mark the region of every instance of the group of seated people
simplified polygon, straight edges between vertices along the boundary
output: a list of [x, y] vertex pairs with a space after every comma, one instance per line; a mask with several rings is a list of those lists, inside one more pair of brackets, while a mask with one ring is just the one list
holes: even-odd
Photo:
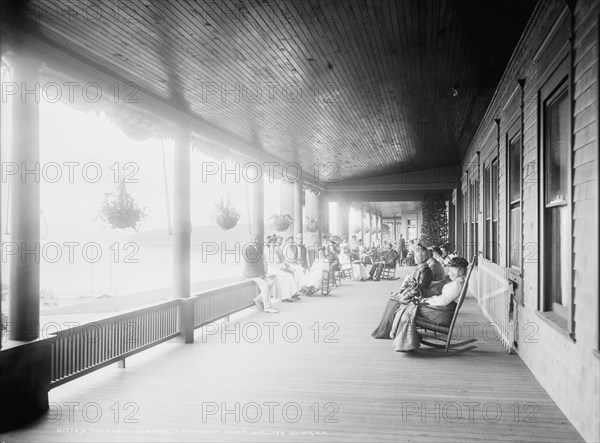
[[[267, 236], [264, 245], [258, 245], [258, 234], [253, 234], [250, 243], [243, 249], [245, 264], [244, 277], [253, 279], [259, 287], [259, 294], [253, 301], [260, 310], [271, 313], [277, 313], [270, 302], [273, 298], [288, 303], [299, 301], [303, 295], [311, 296], [321, 288], [325, 270], [334, 273], [348, 270], [358, 281], [380, 280], [384, 268], [393, 268], [397, 266], [400, 255], [392, 243], [385, 242], [383, 248], [374, 247], [367, 253], [353, 237], [349, 245], [345, 238], [325, 236], [313, 257], [302, 243], [302, 237], [298, 236], [295, 243], [293, 237], [284, 238], [275, 234]], [[451, 271], [456, 263], [451, 255], [447, 253], [449, 247], [440, 248], [436, 247], [426, 248], [419, 244], [412, 246], [417, 266], [405, 280], [399, 292], [391, 299], [381, 324], [373, 334], [378, 338], [389, 338], [395, 313], [402, 302], [413, 300], [414, 296], [423, 297], [440, 295], [445, 287], [446, 294], [444, 300], [448, 297], [450, 286], [445, 284], [453, 281]], [[353, 244], [358, 245], [358, 249], [353, 251]], [[438, 303], [434, 297], [429, 300]], [[445, 266], [449, 271], [446, 276]]]
[[243, 248], [243, 256], [245, 263], [244, 278], [252, 279], [259, 286], [259, 295], [253, 300], [259, 310], [270, 313], [278, 313], [272, 306], [271, 300], [275, 298], [287, 303], [299, 301], [302, 295], [311, 295], [320, 288], [324, 270], [339, 269], [340, 264], [333, 246], [321, 247], [317, 249], [317, 256], [309, 267], [309, 255], [307, 249], [302, 243], [302, 237], [298, 235], [296, 243], [291, 235], [284, 241], [283, 237], [275, 234], [267, 236], [264, 246], [260, 245], [258, 234], [253, 234], [248, 245]]
[[380, 323], [371, 335], [375, 338], [382, 339], [393, 339], [395, 351], [408, 351], [418, 348], [420, 344], [420, 337], [416, 330], [416, 325], [419, 320], [439, 325], [449, 326], [456, 308], [456, 301], [460, 294], [466, 278], [468, 263], [464, 258], [450, 255], [444, 259], [442, 248], [434, 247], [428, 248], [420, 244], [414, 244], [414, 258], [417, 265], [405, 279], [398, 292], [394, 293], [389, 299]]

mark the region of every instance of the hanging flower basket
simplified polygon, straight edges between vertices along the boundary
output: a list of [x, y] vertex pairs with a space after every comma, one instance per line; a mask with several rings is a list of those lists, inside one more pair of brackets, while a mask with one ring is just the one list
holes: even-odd
[[364, 229], [364, 233], [367, 234], [370, 232], [370, 228], [367, 226], [365, 226]]
[[319, 220], [312, 217], [305, 216], [306, 220], [304, 224], [304, 231], [310, 233], [317, 232], [320, 226]]
[[146, 208], [140, 208], [132, 196], [128, 193], [124, 182], [122, 180], [116, 187], [116, 192], [111, 194], [106, 194], [105, 198], [102, 204], [98, 218], [104, 222], [109, 227], [113, 229], [126, 229], [130, 228], [136, 231], [139, 229], [141, 223], [147, 216]]
[[213, 217], [216, 222], [223, 230], [227, 230], [231, 229], [236, 226], [239, 219], [241, 215], [238, 210], [233, 207], [230, 202], [230, 197], [228, 196], [225, 204], [222, 197], [219, 202], [215, 204], [217, 209], [216, 213]]
[[281, 232], [285, 231], [290, 227], [292, 222], [293, 222], [293, 218], [288, 214], [283, 214], [277, 215], [273, 214], [268, 220], [272, 221], [272, 225], [276, 232]]

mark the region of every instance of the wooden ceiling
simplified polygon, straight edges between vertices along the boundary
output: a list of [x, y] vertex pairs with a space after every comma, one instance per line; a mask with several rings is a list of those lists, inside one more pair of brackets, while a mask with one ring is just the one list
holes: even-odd
[[185, 0], [91, 1], [66, 2], [50, 0], [36, 0], [28, 2], [3, 1], [3, 32], [3, 52], [16, 43], [20, 32], [35, 35], [55, 47], [75, 54], [83, 60], [94, 60], [100, 68], [133, 82], [175, 106], [211, 123], [225, 136], [239, 140], [273, 157], [301, 164], [305, 171], [314, 170], [315, 164], [336, 164], [338, 180], [351, 179], [458, 164], [486, 109], [504, 69], [534, 7], [535, 0], [221, 0], [199, 1]]

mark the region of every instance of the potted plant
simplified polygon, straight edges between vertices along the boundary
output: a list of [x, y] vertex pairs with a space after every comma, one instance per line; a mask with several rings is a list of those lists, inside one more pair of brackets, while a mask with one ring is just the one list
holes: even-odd
[[104, 222], [109, 227], [115, 229], [126, 229], [130, 228], [136, 231], [140, 228], [140, 224], [147, 216], [147, 212], [146, 208], [141, 208], [127, 190], [124, 181], [120, 181], [116, 187], [116, 192], [106, 194], [99, 213], [98, 218]]
[[275, 231], [279, 232], [286, 231], [290, 227], [292, 222], [293, 222], [293, 218], [288, 214], [281, 214], [279, 215], [273, 214], [268, 220], [272, 221], [272, 225]]
[[320, 226], [320, 224], [319, 220], [312, 217], [306, 216], [305, 219], [306, 219], [304, 225], [304, 231], [311, 233], [317, 232]]
[[216, 213], [213, 217], [218, 225], [224, 230], [229, 230], [236, 226], [239, 219], [241, 215], [238, 210], [231, 205], [229, 196], [228, 196], [225, 204], [222, 197], [219, 202], [215, 204], [216, 208], [217, 208]]

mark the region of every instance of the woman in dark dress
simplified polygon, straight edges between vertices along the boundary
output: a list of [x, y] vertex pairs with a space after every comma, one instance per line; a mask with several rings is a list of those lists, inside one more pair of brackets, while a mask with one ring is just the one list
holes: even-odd
[[398, 310], [402, 303], [407, 303], [415, 296], [423, 296], [423, 291], [430, 287], [433, 275], [426, 261], [430, 257], [426, 247], [419, 244], [414, 246], [415, 260], [418, 264], [411, 272], [404, 281], [399, 291], [391, 297], [387, 304], [380, 323], [372, 333], [373, 337], [379, 339], [390, 339], [390, 335], [396, 311]]

